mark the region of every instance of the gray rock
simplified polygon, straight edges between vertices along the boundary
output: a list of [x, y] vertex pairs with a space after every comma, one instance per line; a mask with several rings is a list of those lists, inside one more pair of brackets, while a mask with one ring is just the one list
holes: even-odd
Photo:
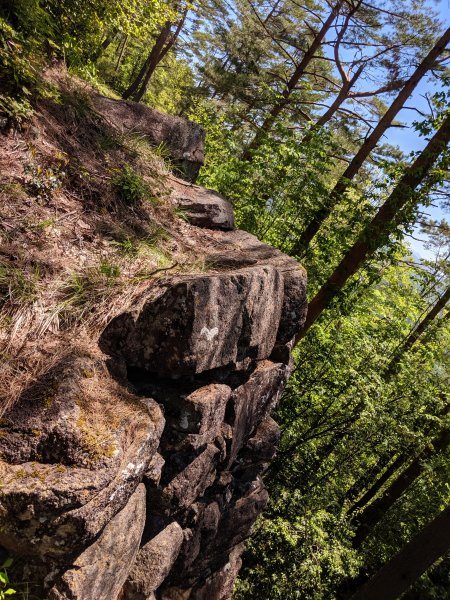
[[[164, 589], [172, 587], [190, 587], [205, 579], [210, 574], [220, 569], [228, 562], [230, 552], [250, 535], [253, 524], [258, 516], [267, 504], [268, 494], [260, 478], [247, 484], [243, 490], [236, 490], [233, 496], [229, 500], [226, 491], [223, 496], [219, 495], [209, 500], [205, 499], [192, 506], [192, 527], [181, 548], [179, 557], [166, 581]], [[211, 596], [211, 600], [216, 600], [215, 596]]]
[[276, 453], [277, 447], [280, 437], [280, 429], [276, 422], [269, 416], [265, 416], [244, 447], [239, 453], [237, 460], [233, 465], [233, 473], [240, 479], [249, 480], [253, 480], [259, 475], [265, 472]]
[[204, 146], [205, 134], [203, 129], [198, 125], [179, 117], [162, 113], [143, 104], [130, 101], [117, 100], [97, 95], [92, 98], [95, 109], [109, 122], [115, 126], [119, 126], [130, 133], [145, 137], [151, 145], [156, 146], [163, 144], [168, 150], [170, 156], [178, 167], [182, 175], [191, 182], [195, 180], [204, 161]]
[[307, 311], [306, 278], [303, 271], [299, 269], [284, 272], [284, 298], [280, 321], [277, 333], [277, 346], [281, 346], [290, 342], [298, 333], [301, 329], [306, 319]]
[[145, 521], [145, 486], [141, 484], [125, 506], [105, 527], [97, 540], [82, 553], [73, 563], [73, 567], [64, 573], [60, 580], [50, 591], [48, 600], [61, 600], [65, 599], [76, 600], [115, 600], [127, 577], [131, 566], [138, 552]]
[[157, 298], [146, 303], [133, 314], [127, 314], [113, 320], [103, 333], [100, 342], [103, 350], [111, 354], [120, 354], [128, 365], [141, 368], [162, 376], [193, 374], [232, 364], [249, 357], [256, 359], [268, 358], [274, 346], [283, 304], [283, 281], [281, 273], [272, 266], [260, 266], [230, 273], [192, 277], [171, 286]]
[[231, 202], [221, 195], [214, 191], [197, 186], [188, 184], [179, 180], [172, 180], [172, 186], [173, 190], [171, 196], [172, 202], [185, 213], [188, 221], [192, 224], [200, 227], [213, 229], [234, 230], [234, 212]]
[[245, 458], [254, 464], [260, 461], [265, 462], [272, 460], [275, 455], [277, 446], [281, 433], [279, 426], [270, 416], [266, 416], [262, 421], [252, 436], [248, 441], [245, 447], [246, 454]]
[[199, 388], [187, 396], [174, 396], [168, 399], [167, 405], [167, 425], [163, 439], [164, 447], [178, 450], [184, 447], [197, 449], [206, 444], [213, 442], [221, 433], [225, 415], [226, 406], [231, 394], [231, 387], [221, 384], [211, 384]]
[[231, 600], [233, 592], [234, 583], [242, 564], [241, 555], [244, 550], [244, 544], [240, 544], [231, 550], [228, 561], [224, 566], [220, 568], [211, 575], [193, 587], [189, 600]]
[[191, 595], [192, 587], [188, 588], [171, 587], [162, 591], [159, 595], [160, 600], [189, 600]]
[[[3, 459], [0, 463], [0, 543], [14, 554], [63, 561], [80, 553], [124, 506], [138, 485], [158, 445], [164, 424], [161, 408], [153, 401], [148, 399], [144, 405], [140, 399], [128, 393], [120, 392], [101, 362], [85, 357], [76, 356], [65, 360], [26, 393], [23, 397], [3, 419], [0, 434], [0, 451]], [[95, 412], [94, 407], [99, 395], [108, 405], [99, 407], [101, 414]]]
[[[169, 515], [183, 508], [187, 507], [194, 502], [197, 497], [202, 496], [206, 489], [213, 483], [216, 473], [216, 464], [220, 450], [212, 444], [208, 444], [205, 449], [192, 459], [181, 471], [171, 478], [168, 483], [155, 490], [149, 490], [149, 503], [155, 513], [159, 511], [163, 514]], [[171, 461], [165, 465], [169, 474], [172, 466], [177, 463], [177, 456], [184, 457], [185, 453], [181, 452], [171, 458]]]
[[147, 600], [151, 593], [158, 588], [167, 576], [179, 553], [183, 540], [183, 532], [178, 523], [174, 521], [148, 542], [139, 550], [133, 566], [123, 589], [123, 600]]
[[[186, 582], [186, 587], [195, 583], [195, 577], [186, 578], [187, 573], [192, 570], [197, 560], [201, 560], [204, 555], [213, 544], [217, 536], [221, 517], [222, 499], [218, 497], [215, 499], [211, 499], [196, 503], [191, 506], [189, 511], [190, 521], [190, 528], [184, 530], [184, 539], [179, 556], [169, 577], [170, 584], [182, 585]], [[199, 573], [200, 577], [204, 574]]]
[[[11, 567], [16, 580], [34, 582], [33, 597], [60, 600], [230, 600], [244, 542], [268, 500], [261, 476], [275, 452], [280, 430], [269, 415], [277, 403], [291, 369], [293, 341], [304, 323], [306, 312], [306, 274], [298, 262], [243, 231], [235, 231], [232, 204], [218, 194], [171, 177], [171, 202], [184, 212], [191, 225], [174, 222], [175, 245], [197, 252], [210, 271], [151, 280], [128, 311], [109, 322], [98, 343], [109, 356], [108, 361], [79, 353], [66, 358], [28, 390], [0, 423], [0, 550], [18, 556]], [[176, 167], [193, 180], [203, 162], [204, 132], [199, 126], [135, 103], [116, 101], [96, 95], [93, 100], [95, 110], [116, 129], [143, 137], [152, 145], [164, 144]], [[143, 215], [135, 213], [136, 226]]]
[[147, 482], [157, 486], [160, 481], [162, 472], [165, 462], [164, 458], [158, 453], [155, 453], [151, 459], [147, 469], [144, 475], [144, 480]]
[[229, 467], [235, 461], [239, 451], [247, 442], [252, 433], [258, 426], [262, 419], [274, 409], [279, 400], [290, 372], [290, 368], [282, 363], [276, 363], [267, 360], [259, 362], [248, 381], [234, 390], [230, 400], [230, 412], [229, 421], [232, 426], [232, 437], [231, 448], [228, 460]]
[[217, 231], [212, 233], [215, 243], [209, 252], [209, 261], [213, 264], [230, 268], [245, 267], [252, 265], [271, 265], [283, 274], [284, 290], [282, 310], [277, 335], [277, 345], [283, 345], [290, 341], [300, 330], [306, 318], [307, 308], [306, 288], [307, 278], [304, 268], [293, 258], [270, 246], [261, 242], [253, 235], [240, 230], [227, 232]]

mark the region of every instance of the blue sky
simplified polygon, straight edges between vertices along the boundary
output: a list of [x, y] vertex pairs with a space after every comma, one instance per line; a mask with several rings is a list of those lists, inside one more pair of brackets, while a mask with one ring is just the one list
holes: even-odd
[[[429, 112], [429, 108], [425, 95], [429, 96], [442, 87], [435, 77], [431, 75], [421, 81], [405, 106], [397, 116], [396, 121], [403, 123], [405, 127], [392, 127], [388, 129], [380, 143], [387, 143], [400, 148], [403, 153], [407, 155], [411, 152], [420, 150], [426, 143], [427, 139], [419, 135], [412, 126], [414, 121], [422, 121]], [[450, 0], [429, 0], [429, 5], [439, 14], [439, 18], [442, 23], [441, 33], [450, 25]], [[425, 258], [433, 258], [432, 254], [418, 238], [424, 238], [418, 227], [413, 234], [413, 238], [406, 238], [413, 252], [417, 256]], [[440, 207], [431, 206], [423, 209], [425, 213], [435, 220], [445, 219], [450, 221], [450, 214], [444, 212]], [[354, 50], [347, 50], [344, 46], [341, 50], [341, 56], [346, 62], [354, 59]], [[383, 99], [388, 106], [392, 102], [394, 95], [393, 94]], [[325, 51], [332, 59], [332, 47], [326, 47]], [[364, 89], [365, 85], [364, 78], [360, 82], [360, 89]], [[374, 87], [370, 84], [369, 89]], [[372, 76], [376, 75], [375, 71]]]
[[[421, 149], [425, 143], [424, 138], [420, 137], [411, 127], [404, 128], [392, 128], [388, 130], [385, 141], [393, 145], [399, 146], [403, 152], [408, 153], [412, 151]], [[427, 104], [424, 97], [425, 93], [430, 94], [435, 89], [429, 79], [425, 78], [418, 86], [406, 106], [415, 107], [427, 113]], [[432, 258], [432, 253], [424, 247], [422, 243], [414, 239], [408, 238], [409, 243], [414, 253], [415, 254], [424, 258]], [[448, 25], [450, 24], [450, 0], [442, 0], [436, 3], [439, 9], [442, 20]], [[406, 124], [411, 124], [413, 121], [420, 120], [420, 115], [414, 110], [405, 109], [400, 112], [398, 119]], [[448, 222], [450, 219], [450, 214], [444, 211], [439, 207], [430, 206], [425, 211], [434, 219], [439, 220], [445, 218]], [[423, 238], [418, 229], [414, 233], [414, 237]]]

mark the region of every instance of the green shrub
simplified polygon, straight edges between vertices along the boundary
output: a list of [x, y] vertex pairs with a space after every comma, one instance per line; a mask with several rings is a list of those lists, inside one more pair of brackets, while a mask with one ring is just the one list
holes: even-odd
[[126, 205], [131, 206], [145, 199], [150, 199], [150, 196], [148, 188], [141, 175], [136, 172], [130, 165], [125, 164], [120, 172], [113, 178], [112, 182], [120, 198]]
[[33, 115], [33, 110], [29, 102], [26, 98], [14, 98], [8, 95], [0, 94], [0, 113], [4, 115], [10, 123], [18, 127], [19, 127]]
[[31, 53], [29, 42], [24, 38], [0, 16], [0, 81], [3, 92], [13, 97], [23, 97], [31, 94], [34, 89], [41, 84], [41, 81], [36, 67], [37, 55]]

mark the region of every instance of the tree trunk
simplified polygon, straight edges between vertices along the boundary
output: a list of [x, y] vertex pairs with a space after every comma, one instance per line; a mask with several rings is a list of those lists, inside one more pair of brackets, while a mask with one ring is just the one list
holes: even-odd
[[172, 24], [170, 22], [166, 22], [158, 35], [152, 48], [147, 58], [135, 79], [125, 91], [122, 96], [125, 100], [131, 97], [135, 99], [135, 95], [139, 93], [137, 92], [150, 71], [149, 80], [150, 78], [160, 60], [160, 54], [170, 34]]
[[[413, 454], [416, 454], [416, 450], [412, 445], [405, 448], [402, 452], [390, 465], [355, 504], [347, 511], [347, 515], [349, 516], [358, 510], [365, 507], [375, 496], [387, 480], [391, 478], [393, 474], [409, 460]], [[391, 457], [388, 453], [384, 453], [379, 459], [377, 464], [371, 469], [352, 486], [345, 495], [345, 499], [351, 500], [357, 497], [368, 483], [381, 473], [384, 468], [391, 461]], [[423, 435], [430, 436], [433, 432], [433, 424], [429, 422], [421, 428]], [[444, 406], [443, 410], [438, 412], [435, 416], [441, 418], [445, 417], [450, 411], [450, 403], [445, 403]], [[442, 394], [442, 398], [444, 402], [446, 397]]]
[[450, 549], [450, 507], [447, 507], [430, 523], [417, 534], [404, 548], [387, 563], [360, 589], [352, 596], [350, 600], [395, 600], [413, 584], [421, 575]]
[[423, 181], [450, 140], [450, 114], [448, 114], [425, 148], [408, 169], [393, 190], [388, 198], [378, 211], [370, 223], [366, 225], [356, 242], [346, 253], [338, 266], [310, 303], [304, 328], [297, 337], [297, 342], [304, 336], [317, 319], [339, 293], [350, 278], [356, 273], [367, 257], [374, 253], [384, 242], [392, 226], [398, 225], [399, 214], [401, 209], [405, 206], [418, 186]]
[[[349, 82], [342, 86], [342, 87], [335, 99], [328, 109], [324, 112], [314, 125], [314, 128], [318, 129], [322, 127], [331, 120], [331, 119], [343, 103], [347, 98], [349, 93], [352, 86], [352, 82]], [[305, 143], [305, 137], [302, 141], [302, 143]]]
[[431, 447], [425, 448], [413, 461], [391, 484], [383, 493], [381, 497], [376, 500], [371, 504], [359, 515], [358, 520], [361, 524], [357, 527], [353, 541], [353, 547], [359, 548], [378, 522], [381, 520], [386, 513], [408, 488], [422, 473], [425, 467], [425, 461], [441, 451], [445, 450], [450, 444], [450, 429], [444, 429]]
[[[187, 7], [183, 13], [182, 17], [178, 23], [176, 30], [170, 37], [165, 45], [160, 49], [159, 53], [149, 64], [147, 71], [138, 91], [133, 95], [133, 99], [138, 102], [141, 101], [147, 90], [150, 79], [158, 65], [173, 46], [179, 35], [183, 26], [188, 11]], [[169, 26], [168, 33], [165, 37], [166, 41], [170, 34], [170, 23]]]
[[[386, 370], [385, 378], [388, 379], [397, 372], [400, 360], [403, 354], [409, 351], [419, 338], [433, 322], [437, 316], [450, 300], [450, 286], [438, 300], [424, 318], [402, 343], [396, 351]], [[445, 320], [450, 317], [450, 311], [444, 317]]]
[[108, 34], [101, 44], [94, 53], [91, 57], [92, 62], [96, 62], [104, 51], [108, 48], [115, 38], [117, 34], [117, 31], [113, 31], [112, 33]]
[[118, 73], [119, 67], [122, 61], [126, 46], [127, 46], [128, 40], [128, 34], [124, 36], [124, 37], [118, 53], [118, 57], [116, 63], [114, 71], [114, 73]]
[[312, 137], [314, 132], [317, 131], [330, 121], [341, 106], [347, 99], [352, 88], [361, 74], [363, 69], [361, 67], [350, 81], [344, 82], [340, 90], [335, 99], [329, 107], [303, 137], [301, 141], [302, 145], [308, 144]]
[[424, 75], [433, 68], [437, 59], [445, 49], [450, 40], [450, 28], [448, 28], [416, 69], [381, 119], [363, 144], [333, 188], [329, 195], [326, 205], [318, 210], [301, 235], [292, 253], [299, 255], [306, 251], [310, 243], [324, 222], [328, 217], [339, 199], [345, 192], [367, 158], [391, 124]]
[[[354, 503], [347, 512], [349, 516], [368, 504], [378, 492], [384, 484], [407, 460], [407, 456], [403, 454], [395, 459], [386, 469], [378, 479], [372, 485], [357, 502]], [[351, 495], [354, 497], [358, 495], [356, 492], [356, 485], [354, 492], [352, 487]], [[368, 479], [367, 477], [364, 480], [367, 486]], [[368, 477], [374, 474], [371, 472]]]
[[270, 130], [278, 116], [290, 102], [290, 97], [300, 79], [303, 75], [308, 65], [314, 57], [322, 42], [325, 36], [331, 27], [343, 3], [343, 0], [339, 0], [335, 5], [319, 32], [317, 33], [302, 59], [295, 69], [284, 90], [280, 99], [272, 108], [267, 115], [254, 138], [248, 145], [243, 154], [242, 159], [247, 161], [251, 160], [252, 151], [258, 148], [262, 142], [265, 134]]

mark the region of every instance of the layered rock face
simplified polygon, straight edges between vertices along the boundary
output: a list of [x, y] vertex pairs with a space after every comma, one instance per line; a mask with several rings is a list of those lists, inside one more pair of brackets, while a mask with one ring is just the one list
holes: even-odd
[[172, 277], [146, 292], [130, 310], [111, 321], [98, 340], [104, 359], [83, 354], [70, 355], [52, 367], [43, 379], [30, 387], [0, 424], [0, 545], [15, 556], [15, 576], [29, 582], [35, 598], [90, 600], [228, 600], [231, 596], [245, 541], [268, 499], [262, 476], [275, 453], [280, 431], [270, 415], [276, 406], [291, 370], [291, 345], [306, 316], [305, 273], [296, 261], [259, 242], [255, 237], [234, 229], [230, 203], [212, 192], [191, 186], [184, 190], [174, 187], [174, 201], [183, 204], [194, 225], [210, 227], [213, 241], [210, 256], [213, 272]]

